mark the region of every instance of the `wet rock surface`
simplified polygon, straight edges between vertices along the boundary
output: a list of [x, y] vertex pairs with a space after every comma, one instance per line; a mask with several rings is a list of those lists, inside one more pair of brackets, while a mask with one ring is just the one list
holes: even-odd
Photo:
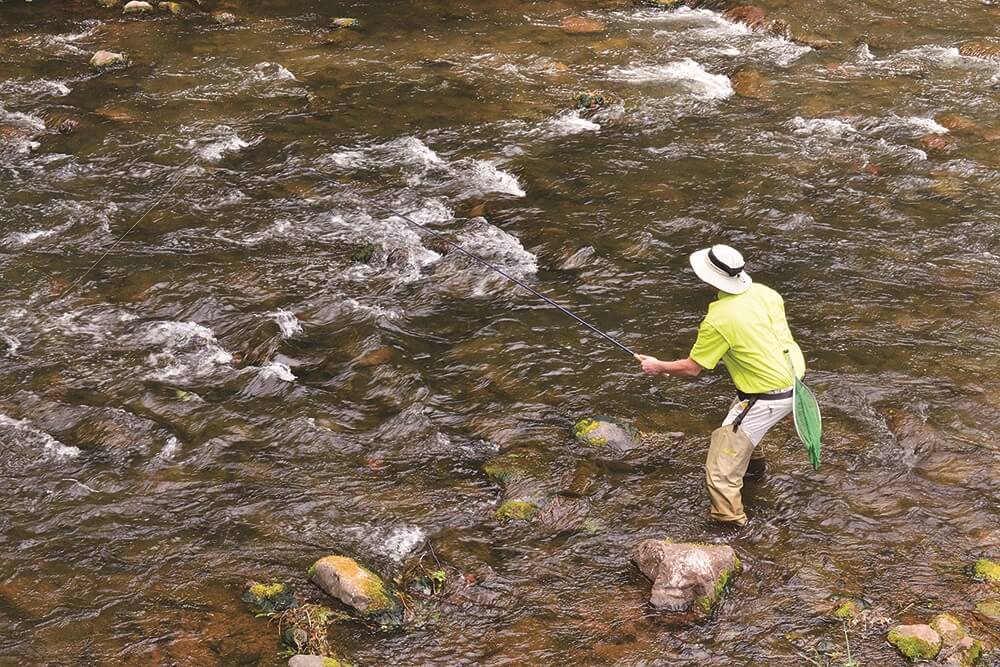
[[653, 582], [649, 601], [656, 608], [672, 612], [694, 611], [704, 613], [710, 612], [727, 588], [733, 575], [739, 571], [741, 564], [732, 547], [684, 543], [674, 543], [667, 540], [651, 540], [640, 543], [632, 552], [632, 560], [644, 575]]
[[943, 641], [936, 631], [926, 624], [915, 624], [913, 625], [899, 625], [892, 628], [887, 635], [887, 641], [895, 647], [905, 657], [912, 661], [931, 660], [938, 656]]
[[625, 421], [603, 416], [594, 416], [581, 419], [573, 426], [573, 434], [576, 441], [585, 446], [610, 453], [619, 454], [626, 453], [638, 447], [638, 431], [631, 425]]
[[401, 612], [400, 605], [395, 595], [378, 575], [357, 563], [354, 559], [336, 555], [331, 555], [314, 562], [309, 571], [309, 578], [326, 593], [365, 616], [376, 616], [399, 617]]

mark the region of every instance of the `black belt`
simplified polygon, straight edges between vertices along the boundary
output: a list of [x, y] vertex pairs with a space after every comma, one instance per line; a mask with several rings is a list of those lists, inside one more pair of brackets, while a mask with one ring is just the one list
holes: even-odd
[[736, 418], [733, 422], [733, 431], [736, 432], [739, 428], [742, 422], [758, 400], [770, 401], [771, 400], [781, 400], [793, 397], [793, 389], [789, 389], [784, 391], [772, 393], [766, 393], [750, 394], [737, 390], [738, 398], [742, 401], [747, 401], [747, 406]]

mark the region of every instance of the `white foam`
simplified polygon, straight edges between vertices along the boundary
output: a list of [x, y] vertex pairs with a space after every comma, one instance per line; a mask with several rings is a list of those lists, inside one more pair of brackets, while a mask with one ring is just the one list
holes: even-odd
[[151, 378], [163, 381], [196, 377], [212, 372], [218, 366], [232, 363], [233, 356], [219, 345], [213, 332], [208, 328], [193, 322], [166, 321], [153, 324], [144, 335], [144, 341], [148, 344], [163, 346], [162, 352], [151, 353], [147, 358], [147, 363], [157, 369], [151, 374]]
[[949, 133], [948, 129], [938, 123], [934, 119], [914, 116], [903, 119], [905, 123], [922, 134], [930, 133], [937, 134], [944, 134]]
[[51, 460], [60, 461], [76, 458], [82, 451], [77, 447], [65, 445], [57, 440], [47, 433], [34, 427], [27, 419], [19, 421], [0, 413], [0, 426], [8, 427], [14, 431], [20, 442], [36, 447], [40, 447], [45, 457]]
[[823, 135], [832, 136], [842, 136], [855, 133], [857, 132], [856, 128], [848, 123], [837, 119], [823, 118], [806, 119], [797, 116], [789, 122], [794, 134], [801, 136]]
[[271, 362], [260, 368], [260, 375], [266, 379], [275, 378], [287, 382], [293, 382], [297, 378], [292, 372], [289, 366], [283, 363], [277, 362]]
[[400, 161], [417, 164], [424, 167], [443, 165], [444, 161], [438, 154], [419, 139], [407, 136], [390, 142], [380, 147], [380, 151], [395, 154]]
[[16, 356], [17, 352], [21, 345], [21, 342], [15, 337], [4, 332], [0, 331], [0, 339], [7, 345], [7, 356]]
[[541, 128], [536, 133], [543, 137], [554, 137], [572, 135], [587, 132], [593, 132], [600, 131], [601, 125], [591, 120], [581, 117], [578, 111], [572, 110], [560, 114], [555, 118], [549, 121]]
[[400, 562], [416, 548], [426, 540], [426, 531], [416, 526], [400, 526], [392, 529], [380, 550], [395, 562]]
[[468, 183], [476, 190], [482, 192], [491, 192], [507, 194], [517, 197], [527, 196], [515, 175], [499, 168], [492, 162], [483, 160], [471, 160], [468, 171], [459, 172], [465, 176]]
[[172, 460], [180, 448], [180, 442], [176, 437], [170, 436], [164, 446], [159, 453], [158, 457], [164, 460]]
[[234, 129], [226, 125], [218, 125], [204, 137], [189, 141], [185, 147], [189, 150], [195, 150], [198, 156], [207, 161], [216, 162], [228, 153], [236, 152], [252, 145], [252, 143], [241, 138]]
[[40, 96], [63, 97], [69, 94], [72, 90], [64, 82], [45, 79], [39, 79], [30, 81], [16, 80], [10, 80], [0, 83], [0, 92], [9, 97], [20, 96]]
[[[480, 218], [469, 222], [472, 228], [460, 234], [456, 239], [459, 245], [466, 250], [504, 268], [505, 271], [518, 278], [524, 278], [537, 273], [537, 257], [526, 250], [517, 238], [501, 229], [488, 223], [485, 219]], [[472, 289], [480, 297], [489, 291], [489, 284], [480, 284]]]
[[254, 78], [260, 81], [295, 81], [297, 80], [293, 73], [278, 63], [263, 62], [254, 66]]
[[283, 338], [289, 338], [303, 331], [301, 324], [293, 312], [282, 309], [273, 312], [269, 313], [269, 317], [277, 323]]
[[346, 298], [341, 304], [351, 310], [368, 314], [377, 319], [382, 318], [393, 320], [400, 318], [403, 312], [398, 309], [381, 307], [383, 306], [364, 304], [352, 298]]
[[47, 230], [38, 230], [30, 232], [22, 232], [12, 233], [8, 238], [8, 245], [23, 247], [37, 240], [49, 237], [54, 235], [60, 230], [56, 229], [49, 229]]
[[686, 58], [685, 59], [662, 65], [649, 65], [614, 69], [609, 74], [609, 78], [636, 83], [659, 82], [678, 83], [699, 100], [718, 100], [730, 97], [733, 91], [729, 78], [720, 74], [711, 74], [700, 64], [693, 60]]

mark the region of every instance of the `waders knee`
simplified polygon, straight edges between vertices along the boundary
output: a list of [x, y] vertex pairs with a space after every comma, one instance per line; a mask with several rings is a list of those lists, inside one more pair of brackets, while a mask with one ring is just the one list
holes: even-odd
[[741, 525], [746, 524], [746, 516], [743, 510], [741, 492], [743, 481], [754, 447], [748, 436], [741, 429], [733, 430], [732, 426], [727, 425], [717, 429], [712, 433], [711, 442], [706, 461], [706, 483], [711, 504], [710, 516], [717, 521], [734, 523]]

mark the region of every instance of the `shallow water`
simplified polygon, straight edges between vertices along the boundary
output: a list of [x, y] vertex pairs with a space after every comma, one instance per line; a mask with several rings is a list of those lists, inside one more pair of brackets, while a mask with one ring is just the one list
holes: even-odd
[[[484, 575], [498, 602], [446, 606], [438, 620], [392, 634], [339, 625], [331, 636], [341, 654], [356, 664], [801, 664], [843, 644], [842, 627], [824, 619], [834, 595], [862, 596], [887, 618], [924, 622], [933, 609], [951, 609], [996, 644], [1000, 635], [976, 623], [964, 563], [1000, 550], [1000, 451], [996, 443], [1000, 289], [1000, 145], [978, 131], [950, 132], [934, 116], [959, 113], [986, 130], [1000, 128], [1000, 63], [958, 55], [963, 40], [996, 37], [1000, 8], [977, 1], [762, 4], [793, 26], [841, 43], [820, 51], [733, 25], [712, 10], [655, 10], [617, 2], [331, 3], [275, 1], [231, 3], [241, 23], [222, 27], [201, 16], [131, 20], [78, 3], [0, 3], [0, 374], [1, 505], [0, 664], [278, 664], [275, 628], [238, 601], [246, 578], [303, 580], [309, 563], [330, 551], [346, 552], [393, 576], [427, 548], [455, 568]], [[826, 417], [824, 464], [815, 474], [787, 424], [768, 436], [769, 475], [745, 490], [752, 525], [733, 535], [707, 524], [702, 466], [708, 434], [724, 414], [733, 389], [722, 372], [691, 382], [646, 379], [623, 353], [385, 213], [381, 206], [405, 211], [526, 280], [642, 351], [664, 357], [685, 355], [710, 295], [685, 267], [690, 251], [723, 240], [743, 250], [754, 278], [781, 291]], [[628, 550], [645, 537], [729, 542], [747, 566], [714, 617], [693, 626], [669, 625], [644, 604], [649, 586], [628, 562]], [[588, 529], [557, 532], [494, 520], [501, 493], [480, 470], [485, 460], [511, 450], [531, 461], [540, 498], [552, 498], [584, 479]], [[569, 434], [573, 421], [590, 411], [629, 418], [647, 433], [672, 433], [619, 460], [582, 449]], [[876, 626], [852, 629], [852, 653], [864, 664], [902, 664]], [[133, 67], [94, 78], [86, 62], [98, 48], [127, 51]], [[78, 288], [59, 296], [170, 187], [174, 190]], [[763, 74], [766, 100], [735, 95], [730, 76], [749, 66]], [[560, 21], [575, 12], [607, 23], [605, 35], [565, 35]], [[596, 88], [617, 100], [597, 113], [571, 111], [574, 94]], [[365, 21], [361, 33], [333, 33], [327, 19], [345, 14]], [[350, 258], [363, 244], [375, 244], [368, 264]], [[67, 135], [55, 131], [67, 117], [80, 125]]]

